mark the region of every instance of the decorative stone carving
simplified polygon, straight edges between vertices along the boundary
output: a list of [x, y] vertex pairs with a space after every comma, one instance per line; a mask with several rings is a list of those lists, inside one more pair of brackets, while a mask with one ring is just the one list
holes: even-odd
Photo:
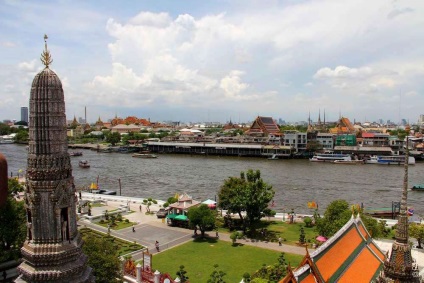
[[48, 282], [53, 283], [66, 282], [70, 283], [83, 282], [95, 282], [91, 268], [87, 266], [87, 258], [82, 252], [82, 239], [77, 230], [75, 204], [74, 198], [75, 188], [73, 181], [70, 159], [67, 149], [65, 105], [62, 85], [59, 78], [49, 67], [52, 61], [47, 45], [42, 56], [42, 60], [46, 68], [36, 75], [32, 84], [30, 98], [29, 145], [25, 194], [25, 207], [27, 211], [27, 235], [28, 239], [22, 248], [23, 262], [18, 268], [20, 275], [16, 282]]

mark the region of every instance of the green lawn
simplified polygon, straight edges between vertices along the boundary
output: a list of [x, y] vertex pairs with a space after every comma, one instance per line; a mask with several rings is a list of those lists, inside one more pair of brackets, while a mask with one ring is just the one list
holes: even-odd
[[[255, 233], [249, 232], [249, 238], [273, 242], [277, 242], [279, 237], [283, 239], [285, 244], [294, 245], [299, 241], [300, 231], [301, 225], [304, 229], [306, 242], [310, 242], [313, 243], [313, 240], [318, 236], [318, 232], [315, 231], [315, 227], [305, 227], [305, 224], [302, 222], [297, 222], [290, 224], [286, 222], [273, 220], [274, 221], [263, 220], [255, 226]], [[219, 231], [224, 232], [231, 233], [227, 228], [220, 228]], [[262, 236], [261, 231], [263, 229], [265, 229], [265, 236]], [[241, 227], [237, 227], [237, 230], [241, 230]]]
[[306, 241], [311, 240], [311, 242], [318, 236], [318, 232], [315, 231], [315, 227], [305, 227], [304, 222], [298, 222], [291, 224], [285, 222], [279, 221], [264, 221], [267, 225], [265, 226], [269, 233], [272, 240], [278, 239], [278, 235], [280, 235], [282, 239], [286, 239], [285, 244], [295, 245], [299, 241], [300, 231], [301, 225], [304, 229]]
[[[113, 230], [118, 230], [130, 227], [137, 224], [138, 223], [133, 222], [117, 221], [115, 221], [115, 226], [109, 227]], [[94, 223], [100, 226], [104, 226], [103, 227], [107, 228], [110, 222], [106, 220], [103, 220], [103, 222], [96, 222]]]
[[[184, 265], [191, 283], [202, 283], [207, 281], [214, 268], [215, 263], [219, 265], [218, 270], [222, 270], [226, 273], [225, 282], [240, 282], [244, 273], [247, 272], [251, 274], [261, 267], [263, 263], [268, 265], [276, 263], [279, 256], [280, 252], [243, 245], [232, 246], [230, 242], [218, 241], [212, 239], [200, 240], [186, 243], [182, 245], [160, 253], [153, 256], [152, 262], [153, 266], [153, 270], [158, 270], [163, 273], [168, 273], [175, 278], [180, 265]], [[291, 264], [291, 266], [297, 266], [303, 257], [299, 255], [285, 254], [286, 262]]]
[[139, 250], [143, 248], [144, 247], [136, 243], [133, 243], [119, 239], [109, 235], [106, 235], [97, 231], [87, 228], [82, 228], [78, 230], [83, 238], [89, 236], [100, 237], [105, 238], [113, 243], [115, 247], [118, 251], [119, 256], [127, 254], [134, 251]]

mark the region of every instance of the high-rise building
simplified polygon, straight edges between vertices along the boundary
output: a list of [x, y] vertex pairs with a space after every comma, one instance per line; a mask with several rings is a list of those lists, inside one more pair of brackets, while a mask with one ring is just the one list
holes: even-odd
[[28, 107], [21, 107], [21, 121], [23, 121], [27, 123], [28, 123], [29, 119], [28, 121]]
[[87, 256], [83, 254], [82, 249], [83, 241], [77, 229], [76, 208], [77, 199], [72, 172], [72, 168], [67, 148], [66, 122], [64, 94], [60, 78], [48, 67], [52, 60], [46, 44], [41, 59], [46, 67], [35, 76], [31, 86], [30, 101], [29, 141], [25, 195], [25, 209], [27, 217], [27, 237], [21, 250], [23, 261], [18, 268], [20, 275], [16, 282], [30, 282], [34, 283], [43, 282], [57, 283], [62, 282], [74, 283], [79, 282], [94, 282], [94, 276], [91, 268], [87, 266]]

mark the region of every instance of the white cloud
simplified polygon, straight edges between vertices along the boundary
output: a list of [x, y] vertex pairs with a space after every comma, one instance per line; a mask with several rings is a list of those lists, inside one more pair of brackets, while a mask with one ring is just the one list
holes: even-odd
[[220, 88], [223, 89], [227, 97], [236, 97], [242, 92], [247, 89], [249, 85], [241, 82], [241, 77], [244, 73], [242, 71], [234, 70], [229, 73], [230, 74], [221, 79], [220, 84]]
[[[215, 7], [206, 13], [181, 1], [176, 0], [175, 5], [165, 11], [155, 6], [155, 2], [138, 5], [131, 3], [123, 11], [118, 3], [112, 2], [101, 9], [88, 2], [75, 1], [78, 5], [71, 8], [64, 2], [49, 6], [48, 13], [56, 16], [46, 17], [46, 6], [23, 2], [11, 3], [0, 26], [8, 33], [0, 47], [7, 62], [0, 62], [0, 83], [11, 86], [1, 98], [17, 93], [25, 100], [33, 74], [41, 67], [38, 58], [43, 46], [36, 50], [24, 40], [29, 32], [38, 33], [41, 27], [47, 27], [50, 35], [49, 46], [53, 54], [54, 67], [66, 80], [67, 109], [74, 109], [89, 104], [106, 117], [113, 116], [116, 108], [126, 111], [150, 111], [152, 119], [167, 120], [174, 112], [186, 116], [172, 118], [179, 120], [198, 120], [208, 109], [220, 109], [219, 119], [237, 109], [245, 120], [253, 119], [258, 113], [280, 117], [286, 120], [305, 120], [309, 110], [326, 108], [338, 113], [341, 108], [344, 115], [375, 116], [390, 115], [398, 105], [399, 93], [411, 93], [402, 105], [410, 110], [407, 115], [419, 115], [424, 102], [422, 80], [424, 73], [424, 30], [416, 27], [424, 26], [424, 2], [413, 0], [408, 2], [377, 0], [353, 0], [275, 1], [266, 5], [246, 1], [242, 8], [233, 3]], [[14, 77], [25, 78], [14, 83], [6, 70], [12, 70]], [[384, 103], [379, 114], [374, 104]], [[10, 48], [5, 42], [13, 43], [15, 48]], [[0, 108], [0, 113], [6, 113], [7, 108]], [[373, 114], [367, 113], [374, 105]], [[64, 27], [66, 36], [62, 37]]]
[[39, 66], [36, 66], [36, 60], [34, 59], [28, 62], [23, 62], [19, 63], [18, 68], [19, 70], [27, 72], [35, 72]]

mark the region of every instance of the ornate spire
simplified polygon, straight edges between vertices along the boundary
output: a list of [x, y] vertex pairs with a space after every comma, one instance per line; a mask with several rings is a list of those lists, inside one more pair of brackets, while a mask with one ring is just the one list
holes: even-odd
[[321, 121], [320, 112], [320, 108], [319, 110], [319, 114], [318, 121], [318, 125], [321, 125]]
[[407, 134], [405, 158], [404, 171], [403, 187], [400, 211], [395, 238], [395, 241], [392, 246], [390, 258], [384, 262], [384, 273], [380, 275], [378, 282], [406, 282], [410, 283], [415, 282], [421, 282], [421, 278], [419, 275], [418, 265], [413, 260], [411, 252], [411, 248], [409, 244], [408, 224], [407, 205], [408, 175], [409, 152], [408, 145], [408, 135], [410, 128], [408, 125], [405, 130]]
[[47, 41], [48, 37], [45, 33], [44, 37], [45, 45], [45, 49], [41, 55], [41, 58], [40, 58], [42, 62], [46, 67], [47, 68], [49, 68], [49, 66], [53, 61], [51, 57], [51, 55], [47, 47]]

